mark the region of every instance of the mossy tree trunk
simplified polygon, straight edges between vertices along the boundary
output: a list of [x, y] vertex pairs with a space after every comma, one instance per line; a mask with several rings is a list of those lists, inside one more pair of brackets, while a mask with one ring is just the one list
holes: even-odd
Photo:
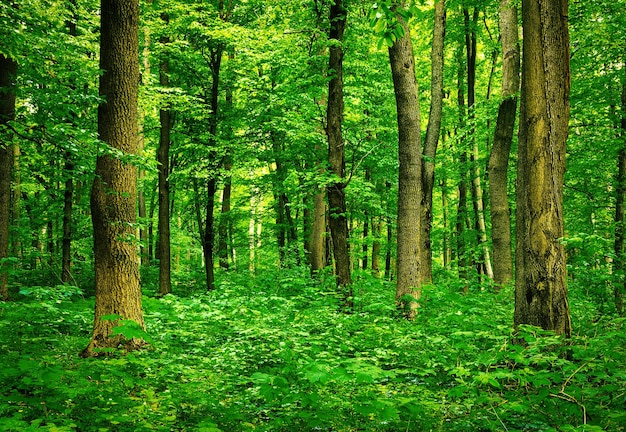
[[[134, 338], [127, 340], [121, 335], [112, 336], [113, 328], [120, 323], [118, 319], [103, 319], [114, 315], [135, 322], [143, 328], [144, 322], [142, 309], [138, 249], [136, 241], [137, 185], [137, 167], [105, 151], [96, 161], [96, 172], [91, 195], [91, 208], [94, 233], [95, 281], [96, 302], [93, 334], [90, 342], [83, 352], [83, 356], [96, 356], [99, 348], [116, 348], [121, 346], [129, 350], [141, 346], [144, 341]], [[139, 75], [138, 52], [138, 32], [139, 10], [138, 0], [101, 0], [101, 33], [100, 66], [104, 72], [100, 79], [100, 95], [104, 101], [98, 108], [98, 131], [100, 139], [130, 159], [138, 151], [138, 117], [137, 102]]]
[[[417, 81], [415, 75], [414, 57], [409, 26], [398, 14], [397, 18], [404, 29], [404, 34], [389, 49], [389, 55], [395, 94], [399, 140], [398, 145], [399, 173], [397, 223], [397, 259], [396, 304], [406, 318], [411, 319], [416, 316], [418, 305], [417, 301], [421, 294], [421, 241], [421, 210], [422, 184], [421, 171], [422, 165], [420, 123], [420, 118]], [[402, 7], [402, 3], [395, 6]]]
[[489, 162], [490, 212], [492, 224], [493, 262], [494, 281], [497, 289], [513, 280], [510, 209], [508, 199], [507, 181], [508, 177], [508, 166], [511, 144], [513, 138], [517, 107], [517, 94], [519, 87], [520, 50], [519, 45], [517, 8], [512, 0], [500, 0], [500, 28], [502, 52], [502, 99], [499, 108]]
[[569, 63], [568, 0], [522, 0], [522, 17], [524, 36], [517, 186], [517, 237], [515, 302], [514, 323], [516, 327], [522, 324], [529, 324], [552, 330], [557, 334], [571, 335], [571, 326], [567, 295], [565, 250], [561, 240], [564, 234], [563, 219], [563, 183], [565, 168], [566, 144], [568, 135], [570, 70]]

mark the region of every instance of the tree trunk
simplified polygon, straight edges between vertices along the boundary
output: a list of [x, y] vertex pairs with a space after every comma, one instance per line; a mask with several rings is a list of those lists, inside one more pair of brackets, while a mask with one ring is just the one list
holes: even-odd
[[208, 291], [215, 290], [214, 265], [214, 260], [213, 251], [215, 242], [214, 223], [214, 203], [216, 188], [216, 180], [212, 178], [207, 181], [206, 192], [207, 190], [207, 197], [205, 211], [204, 232], [202, 245], [205, 258], [205, 266], [206, 286]]
[[329, 225], [332, 238], [333, 253], [337, 283], [343, 297], [345, 307], [351, 308], [353, 295], [351, 286], [350, 261], [348, 246], [348, 228], [346, 214], [345, 189], [345, 165], [344, 144], [342, 134], [343, 111], [344, 107], [343, 92], [343, 72], [342, 68], [343, 56], [343, 49], [341, 44], [346, 23], [347, 12], [342, 0], [334, 0], [330, 9], [330, 24], [329, 39], [335, 41], [330, 45], [329, 64], [329, 74], [331, 78], [329, 84], [327, 112], [327, 131], [329, 147], [328, 158], [331, 171], [335, 177], [334, 182], [328, 185], [327, 191], [329, 206]]
[[224, 180], [224, 185], [222, 193], [221, 208], [221, 215], [219, 220], [218, 233], [218, 247], [219, 267], [224, 270], [229, 270], [229, 234], [231, 231], [231, 218], [230, 214], [231, 208], [231, 190], [232, 184], [230, 172], [232, 168], [232, 163], [228, 157], [224, 164], [224, 168], [226, 172]]
[[326, 266], [326, 262], [325, 258], [326, 254], [325, 246], [326, 240], [326, 206], [323, 189], [316, 187], [313, 199], [314, 203], [311, 231], [309, 239], [310, 251], [309, 261], [311, 266], [311, 270], [312, 274], [315, 274]]
[[[616, 206], [615, 221], [616, 225], [615, 232], [614, 250], [616, 258], [614, 262], [614, 271], [619, 277], [614, 286], [614, 293], [616, 310], [620, 316], [624, 316], [624, 298], [626, 295], [626, 289], [623, 277], [623, 274], [626, 269], [626, 261], [624, 255], [625, 229], [624, 230], [625, 217], [626, 179], [626, 142], [624, 142], [618, 156], [618, 168], [616, 198]], [[622, 140], [626, 140], [626, 67], [624, 67], [624, 75], [622, 79], [621, 102], [621, 114], [620, 125]]]
[[520, 51], [518, 39], [517, 8], [512, 0], [500, 0], [500, 30], [502, 49], [502, 102], [500, 103], [489, 164], [490, 209], [492, 228], [494, 282], [497, 290], [502, 286], [511, 282], [513, 278], [510, 212], [507, 189], [507, 177], [509, 157], [514, 130], [519, 84]]
[[422, 255], [420, 249], [422, 245], [420, 241], [421, 227], [421, 199], [422, 195], [420, 118], [417, 81], [415, 76], [414, 57], [409, 27], [401, 17], [396, 15], [404, 30], [404, 35], [389, 48], [389, 53], [396, 103], [399, 142], [398, 147], [399, 171], [397, 225], [397, 264], [396, 299], [397, 306], [407, 319], [412, 319], [416, 316], [421, 290]]
[[[469, 254], [466, 243], [467, 197], [467, 156], [466, 149], [461, 146], [459, 158], [459, 172], [458, 193], [457, 213], [455, 223], [456, 253], [458, 273], [459, 280], [464, 284], [463, 289], [464, 293], [468, 291], [468, 258]], [[464, 78], [464, 70], [462, 60], [463, 49], [459, 48], [457, 52], [457, 57], [459, 61], [459, 65], [457, 73], [457, 85], [458, 89], [457, 102], [459, 110], [459, 129], [465, 128], [465, 118], [466, 112], [464, 92], [465, 91]]]
[[71, 269], [71, 252], [72, 230], [72, 213], [74, 188], [73, 175], [73, 165], [70, 152], [66, 152], [65, 157], [65, 174], [67, 178], [65, 182], [64, 195], [63, 220], [62, 256], [62, 271], [61, 278], [63, 283], [68, 283], [72, 280]]
[[376, 278], [380, 277], [380, 264], [381, 242], [380, 240], [382, 224], [380, 219], [381, 218], [377, 217], [372, 219], [372, 234], [373, 238], [372, 247], [372, 259], [371, 268], [372, 276]]
[[[471, 165], [470, 171], [471, 181], [472, 202], [474, 211], [474, 223], [476, 231], [478, 245], [482, 250], [482, 260], [475, 263], [479, 275], [485, 273], [489, 279], [493, 279], [493, 273], [488, 243], [487, 238], [483, 196], [480, 167], [478, 163], [479, 155], [478, 142], [475, 138], [475, 130], [472, 125], [468, 139], [471, 143], [470, 161]], [[475, 7], [472, 16], [471, 23], [468, 9], [464, 9], [465, 23], [465, 31], [467, 63], [468, 84], [468, 105], [468, 116], [470, 124], [474, 123], [475, 114], [474, 111], [475, 97], [476, 65], [477, 48], [476, 45], [476, 30], [479, 14], [478, 8]]]
[[[0, 300], [8, 300], [8, 275], [9, 267], [8, 262], [4, 261], [9, 258], [9, 230], [11, 187], [11, 175], [13, 160], [13, 149], [9, 142], [0, 142]], [[15, 76], [17, 72], [17, 63], [12, 59], [6, 57], [0, 53], [0, 127], [4, 129], [3, 126], [13, 120], [15, 116]], [[3, 133], [6, 134], [6, 130], [2, 130]]]
[[435, 13], [431, 54], [431, 97], [430, 112], [424, 146], [422, 162], [422, 219], [421, 223], [422, 261], [422, 282], [428, 283], [432, 282], [432, 254], [431, 237], [432, 215], [435, 159], [440, 133], [442, 118], [443, 96], [444, 42], [446, 21], [445, 0], [440, 0], [435, 3]]
[[[159, 146], [157, 150], [158, 174], [158, 221], [159, 293], [162, 296], [171, 293], [171, 253], [170, 230], [170, 191], [169, 178], [170, 170], [169, 155], [171, 139], [171, 131], [172, 121], [169, 106], [165, 106], [160, 109], [159, 113], [160, 127]], [[165, 88], [169, 86], [169, 61], [164, 54], [159, 66], [159, 82], [161, 86]], [[167, 27], [169, 20], [168, 15], [164, 14], [160, 17]], [[162, 37], [160, 41], [165, 47], [169, 42], [169, 37]]]
[[567, 295], [566, 274], [566, 258], [562, 238], [564, 233], [562, 196], [569, 114], [570, 69], [569, 65], [568, 0], [522, 0], [522, 16], [524, 36], [520, 124], [518, 157], [517, 198], [517, 236], [515, 306], [514, 323], [516, 327], [522, 324], [530, 324], [568, 336], [572, 335]]
[[[135, 236], [137, 196], [137, 168], [110, 155], [97, 157], [96, 172], [91, 197], [91, 209], [94, 232], [95, 288], [96, 297], [94, 326], [92, 339], [81, 355], [86, 356], [98, 355], [97, 349], [122, 346], [128, 350], [142, 346], [144, 341], [134, 338], [127, 340], [121, 335], [112, 336], [113, 328], [119, 324], [119, 319], [107, 319], [114, 315], [124, 320], [131, 320], [144, 328], [139, 270], [139, 260]], [[137, 105], [139, 75], [138, 54], [138, 32], [139, 10], [138, 0], [119, 1], [111, 0], [101, 0], [101, 34], [100, 67], [104, 72], [100, 79], [100, 95], [104, 101], [98, 108], [98, 136], [110, 146], [125, 154], [133, 155], [137, 153], [138, 142]]]

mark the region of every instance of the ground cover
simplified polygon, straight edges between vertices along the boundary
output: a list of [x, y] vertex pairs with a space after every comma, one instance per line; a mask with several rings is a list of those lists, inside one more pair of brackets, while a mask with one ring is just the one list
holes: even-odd
[[[313, 430], [330, 431], [623, 430], [626, 419], [626, 342], [624, 319], [601, 315], [580, 289], [573, 285], [571, 303], [576, 334], [566, 341], [533, 328], [523, 328], [518, 335], [512, 335], [512, 288], [495, 295], [488, 289], [473, 289], [462, 295], [451, 278], [449, 284], [425, 287], [418, 319], [408, 323], [394, 315], [392, 285], [364, 274], [357, 274], [355, 310], [351, 315], [340, 312], [331, 280], [313, 281], [300, 269], [259, 274], [228, 274], [219, 280], [216, 292], [198, 294], [192, 289], [158, 299], [147, 289], [143, 297], [150, 348], [124, 355], [112, 351], [107, 358], [82, 359], [77, 355], [90, 339], [93, 299], [71, 287], [24, 287], [16, 301], [0, 305], [0, 430], [97, 431], [276, 431]], [[138, 330], [130, 326], [119, 330], [133, 335]]]

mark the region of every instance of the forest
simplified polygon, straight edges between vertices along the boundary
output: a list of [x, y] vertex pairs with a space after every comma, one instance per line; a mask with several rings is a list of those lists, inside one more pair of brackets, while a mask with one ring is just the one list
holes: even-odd
[[626, 0], [0, 0], [0, 431], [626, 431], [626, 253]]

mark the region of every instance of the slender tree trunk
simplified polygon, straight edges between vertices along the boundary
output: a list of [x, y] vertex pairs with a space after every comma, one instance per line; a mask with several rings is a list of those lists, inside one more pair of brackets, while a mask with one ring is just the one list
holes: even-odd
[[502, 102], [500, 103], [489, 164], [490, 206], [492, 229], [494, 279], [497, 291], [503, 285], [510, 283], [513, 279], [510, 212], [507, 187], [509, 155], [514, 132], [517, 102], [517, 94], [519, 87], [520, 52], [518, 39], [517, 10], [513, 0], [500, 0], [500, 29], [502, 49]]
[[[203, 240], [203, 249], [205, 254], [207, 290], [212, 290], [215, 288], [214, 283], [214, 259], [213, 252], [215, 240], [214, 225], [214, 211], [215, 193], [217, 189], [217, 181], [215, 172], [209, 172], [210, 177], [206, 184], [207, 198], [205, 209], [205, 228]], [[219, 43], [216, 47], [211, 50], [210, 59], [212, 82], [210, 100], [210, 107], [211, 111], [209, 119], [209, 123], [210, 147], [214, 149], [217, 144], [217, 134], [219, 102], [219, 93], [221, 64], [223, 52], [223, 45]], [[215, 170], [216, 164], [212, 164], [209, 170]]]
[[334, 182], [328, 185], [327, 191], [329, 206], [329, 225], [332, 238], [333, 253], [337, 283], [344, 298], [344, 306], [351, 309], [353, 296], [351, 287], [350, 260], [348, 245], [348, 228], [346, 214], [345, 189], [345, 165], [344, 144], [342, 134], [343, 111], [344, 107], [343, 92], [343, 49], [341, 44], [347, 16], [347, 12], [342, 0], [334, 0], [330, 9], [330, 24], [329, 39], [335, 42], [330, 46], [329, 65], [329, 74], [331, 78], [329, 84], [327, 112], [327, 131], [329, 147], [328, 158], [331, 171], [335, 178]]
[[205, 213], [203, 247], [205, 258], [205, 270], [207, 291], [215, 290], [214, 263], [213, 251], [215, 242], [214, 223], [214, 204], [216, 188], [216, 180], [212, 178], [207, 181], [206, 187], [207, 195]]
[[150, 201], [147, 224], [147, 260], [150, 261], [155, 258], [154, 243], [154, 214], [157, 207], [158, 185], [151, 188]]
[[[457, 186], [458, 192], [457, 214], [455, 222], [456, 254], [459, 279], [465, 283], [463, 289], [466, 293], [468, 289], [468, 258], [469, 254], [466, 243], [466, 233], [467, 229], [466, 225], [467, 215], [467, 155], [465, 147], [461, 147], [459, 158], [459, 181]], [[459, 67], [457, 73], [458, 93], [457, 98], [457, 102], [459, 110], [459, 129], [465, 128], [465, 119], [466, 113], [465, 100], [464, 65]], [[457, 52], [457, 56], [460, 65], [462, 65], [462, 55], [463, 51], [460, 47]]]
[[[121, 335], [112, 336], [112, 329], [120, 323], [118, 319], [102, 319], [106, 316], [116, 315], [125, 320], [131, 320], [144, 328], [137, 245], [134, 241], [137, 204], [137, 168], [109, 155], [97, 157], [96, 172], [91, 197], [91, 208], [94, 233], [95, 285], [96, 298], [94, 326], [92, 339], [81, 355], [86, 356], [98, 355], [97, 349], [122, 346], [126, 349], [133, 349], [143, 345], [143, 341], [134, 338], [127, 340]], [[101, 0], [101, 34], [100, 67], [104, 72], [100, 79], [100, 93], [104, 101], [98, 108], [98, 127], [99, 137], [110, 146], [126, 154], [133, 155], [137, 153], [138, 142], [137, 105], [139, 75], [138, 54], [138, 35], [139, 7], [138, 0], [121, 1], [111, 0]]]
[[381, 243], [380, 238], [381, 234], [382, 224], [379, 217], [375, 217], [377, 218], [372, 218], [372, 233], [373, 237], [372, 250], [372, 260], [371, 267], [372, 275], [376, 278], [380, 277], [380, 263]]
[[422, 266], [420, 249], [421, 219], [421, 199], [422, 195], [420, 118], [417, 81], [415, 76], [414, 57], [409, 27], [398, 14], [397, 18], [403, 27], [405, 33], [389, 49], [389, 53], [396, 103], [399, 142], [398, 147], [399, 171], [397, 229], [397, 266], [396, 299], [397, 306], [408, 319], [413, 319], [417, 313], [418, 301], [421, 295], [421, 276]]
[[[161, 107], [159, 112], [160, 128], [159, 146], [157, 151], [158, 173], [158, 232], [159, 240], [158, 244], [159, 268], [159, 295], [165, 295], [171, 293], [171, 253], [170, 230], [170, 189], [169, 180], [170, 168], [169, 153], [171, 141], [171, 131], [172, 121], [169, 106]], [[159, 82], [161, 86], [165, 88], [169, 86], [169, 61], [166, 55], [164, 54], [159, 66]], [[165, 13], [160, 17], [166, 26], [170, 19]], [[161, 37], [161, 44], [166, 45], [169, 43], [169, 37]]]
[[[8, 289], [8, 275], [9, 267], [8, 262], [4, 261], [9, 257], [9, 230], [11, 187], [11, 178], [13, 149], [9, 142], [4, 143], [0, 141], [0, 300], [7, 301], [9, 296]], [[15, 76], [17, 72], [17, 64], [13, 59], [6, 57], [0, 53], [0, 128], [14, 119], [15, 115]]]
[[[21, 188], [21, 177], [20, 160], [21, 154], [19, 142], [13, 143], [13, 161], [12, 165], [13, 171], [13, 185], [11, 197], [11, 222], [16, 233], [20, 233], [21, 206], [22, 195]], [[21, 235], [17, 234], [12, 240], [12, 247], [13, 255], [19, 258], [22, 258], [22, 248]]]
[[363, 225], [363, 237], [362, 254], [363, 254], [361, 266], [362, 270], [368, 270], [368, 254], [369, 248], [368, 244], [369, 230], [369, 223], [368, 216], [366, 211], [364, 216]]
[[516, 327], [522, 324], [536, 325], [559, 334], [572, 335], [567, 295], [566, 272], [566, 258], [562, 238], [564, 233], [562, 193], [565, 168], [566, 142], [568, 134], [570, 74], [569, 60], [568, 9], [568, 0], [522, 0], [522, 16], [524, 36], [520, 125], [518, 155], [517, 199], [517, 236], [515, 306], [514, 323]]
[[232, 168], [232, 163], [228, 157], [224, 164], [224, 168], [226, 172], [224, 180], [224, 184], [222, 193], [221, 208], [221, 214], [218, 229], [218, 247], [219, 267], [224, 270], [229, 270], [229, 234], [231, 230], [231, 218], [230, 214], [231, 208], [231, 190], [232, 184], [230, 172]]
[[422, 282], [428, 283], [432, 282], [432, 253], [431, 238], [432, 216], [435, 158], [439, 140], [442, 118], [443, 96], [444, 42], [446, 21], [445, 0], [438, 0], [435, 4], [435, 13], [431, 54], [431, 97], [430, 112], [424, 146], [422, 162], [422, 219], [421, 223], [422, 249]]
[[[476, 265], [479, 275], [485, 273], [489, 279], [493, 279], [493, 273], [488, 243], [487, 238], [483, 196], [480, 167], [478, 163], [479, 155], [478, 142], [475, 138], [475, 130], [472, 126], [470, 132], [468, 139], [471, 143], [470, 161], [471, 165], [470, 169], [471, 181], [472, 202], [474, 211], [474, 219], [477, 236], [477, 242], [482, 251], [482, 262], [477, 262]], [[474, 111], [475, 98], [476, 64], [477, 50], [476, 43], [476, 30], [479, 14], [478, 8], [475, 7], [470, 22], [469, 10], [464, 8], [466, 49], [467, 60], [468, 116], [470, 123], [473, 124], [475, 116]]]
[[615, 221], [616, 225], [615, 232], [614, 250], [616, 258], [614, 262], [614, 272], [621, 276], [616, 282], [614, 286], [615, 305], [616, 309], [620, 316], [624, 316], [624, 298], [626, 295], [626, 287], [623, 278], [623, 274], [626, 269], [626, 265], [624, 253], [625, 231], [624, 226], [625, 222], [626, 174], [626, 67], [623, 67], [624, 75], [622, 78], [621, 103], [621, 117], [620, 121], [621, 137], [624, 142], [618, 156], [618, 168], [616, 198], [616, 206]]
[[65, 182], [64, 195], [63, 220], [62, 256], [62, 273], [61, 278], [63, 283], [68, 283], [72, 280], [71, 269], [71, 252], [72, 230], [72, 213], [74, 188], [73, 175], [73, 164], [71, 160], [71, 156], [68, 151], [65, 156], [65, 171], [67, 176], [68, 176]]

